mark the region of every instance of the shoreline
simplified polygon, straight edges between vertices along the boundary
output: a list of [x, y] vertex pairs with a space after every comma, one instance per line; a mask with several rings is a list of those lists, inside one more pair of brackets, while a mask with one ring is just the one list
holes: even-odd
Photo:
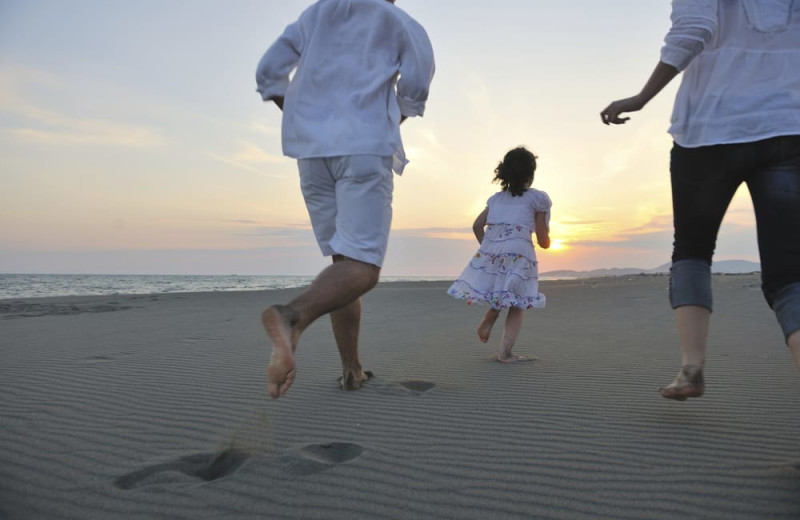
[[[304, 285], [294, 285], [285, 287], [241, 289], [237, 288], [209, 290], [171, 290], [147, 292], [106, 292], [98, 294], [76, 294], [0, 297], [0, 305], [31, 300], [42, 300], [80, 298], [100, 298], [113, 297], [120, 298], [136, 296], [142, 297], [174, 294], [178, 295], [197, 294], [266, 292], [280, 290], [302, 289], [312, 280], [314, 276], [301, 277], [289, 276], [285, 278], [308, 278]], [[539, 282], [543, 287], [558, 282], [590, 282], [594, 280], [615, 279], [627, 279], [633, 277], [669, 277], [669, 272], [659, 272], [653, 273], [642, 272], [638, 273], [617, 274], [598, 276], [582, 276], [555, 278], [542, 277]], [[398, 287], [408, 284], [451, 284], [456, 278], [440, 277], [411, 277], [390, 277], [386, 280], [380, 280], [376, 287], [389, 285]], [[760, 276], [760, 272], [750, 272], [748, 273], [713, 273], [712, 277]], [[67, 276], [92, 276], [90, 275], [63, 275]], [[130, 275], [147, 277], [151, 275]], [[2, 315], [2, 307], [0, 307], [0, 315]]]

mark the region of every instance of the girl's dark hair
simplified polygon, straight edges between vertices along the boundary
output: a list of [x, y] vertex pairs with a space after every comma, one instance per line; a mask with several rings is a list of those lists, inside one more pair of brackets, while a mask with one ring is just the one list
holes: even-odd
[[534, 175], [536, 168], [536, 156], [524, 147], [520, 146], [507, 152], [502, 161], [498, 165], [494, 171], [495, 175], [493, 182], [499, 182], [503, 191], [508, 191], [514, 196], [521, 196], [527, 189], [528, 184], [533, 181]]

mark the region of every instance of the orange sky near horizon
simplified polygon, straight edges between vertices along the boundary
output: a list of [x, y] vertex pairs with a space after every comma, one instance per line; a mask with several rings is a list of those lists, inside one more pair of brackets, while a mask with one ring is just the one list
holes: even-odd
[[[310, 2], [289, 0], [280, 3], [244, 0], [232, 6], [211, 0], [138, 1], [84, 0], [80, 3], [10, 0], [0, 5], [0, 214], [0, 272], [170, 274], [314, 274], [327, 263], [316, 247], [302, 200], [294, 161], [280, 154], [280, 112], [255, 93], [254, 69], [263, 51]], [[677, 81], [623, 127], [602, 126], [599, 113], [611, 100], [636, 93], [655, 65], [669, 21], [669, 2], [630, 0], [559, 2], [508, 0], [490, 6], [447, 0], [398, 0], [397, 4], [426, 26], [434, 46], [438, 66], [425, 116], [407, 121], [402, 129], [410, 164], [395, 184], [394, 221], [384, 275], [457, 276], [477, 246], [471, 231], [472, 221], [498, 187], [491, 183], [494, 167], [508, 149], [524, 144], [539, 157], [534, 187], [546, 191], [553, 201], [551, 250], [539, 251], [540, 271], [621, 267], [653, 268], [669, 261], [672, 238], [668, 164], [671, 141], [666, 131]], [[746, 190], [739, 191], [721, 231], [716, 258], [758, 261], [753, 216]]]

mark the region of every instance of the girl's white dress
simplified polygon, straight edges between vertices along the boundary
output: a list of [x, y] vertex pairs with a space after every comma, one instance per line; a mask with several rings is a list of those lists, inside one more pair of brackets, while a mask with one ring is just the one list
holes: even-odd
[[544, 307], [546, 302], [545, 295], [538, 291], [538, 264], [532, 238], [535, 228], [535, 213], [544, 211], [547, 215], [546, 221], [549, 227], [551, 200], [545, 192], [530, 188], [520, 196], [514, 197], [507, 191], [498, 192], [487, 200], [488, 209], [487, 224], [483, 241], [478, 250], [456, 281], [452, 284], [447, 293], [454, 298], [466, 300], [468, 304], [488, 304], [496, 310], [512, 307], [527, 309]]

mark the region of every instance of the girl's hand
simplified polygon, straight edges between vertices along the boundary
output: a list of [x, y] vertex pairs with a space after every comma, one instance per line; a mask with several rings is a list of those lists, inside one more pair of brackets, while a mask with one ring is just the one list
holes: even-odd
[[547, 221], [547, 212], [535, 212], [535, 231], [538, 245], [544, 249], [550, 248], [550, 242], [549, 229]]

